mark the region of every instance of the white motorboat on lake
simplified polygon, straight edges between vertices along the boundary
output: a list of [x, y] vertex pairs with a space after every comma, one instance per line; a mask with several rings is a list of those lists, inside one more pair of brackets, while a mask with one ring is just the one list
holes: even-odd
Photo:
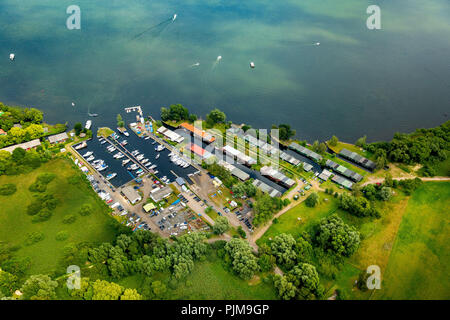
[[85, 160], [87, 161], [91, 161], [95, 159], [96, 158], [92, 155]]
[[90, 156], [94, 153], [91, 151], [88, 152], [83, 155], [83, 158], [85, 158]]
[[122, 166], [126, 165], [129, 161], [130, 163], [130, 159], [127, 159], [122, 161]]

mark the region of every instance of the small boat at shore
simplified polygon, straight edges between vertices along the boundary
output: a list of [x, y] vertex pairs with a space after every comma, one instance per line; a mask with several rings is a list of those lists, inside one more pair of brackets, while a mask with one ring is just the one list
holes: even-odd
[[106, 177], [107, 180], [110, 180], [117, 176], [117, 173], [110, 173], [112, 174], [108, 174]]
[[83, 155], [83, 158], [86, 158], [92, 155], [94, 153], [91, 151], [88, 152]]
[[85, 160], [87, 161], [91, 161], [95, 159], [96, 158], [92, 155]]
[[127, 159], [122, 161], [122, 166], [124, 166], [131, 161], [129, 160], [131, 159]]
[[109, 165], [104, 165], [106, 164], [103, 165], [96, 169], [99, 171], [99, 172], [104, 170], [109, 167], [107, 166]]
[[154, 149], [159, 152], [165, 149], [165, 146], [163, 145], [159, 145]]
[[131, 165], [126, 169], [131, 170], [135, 170], [139, 168], [136, 164], [133, 164]]

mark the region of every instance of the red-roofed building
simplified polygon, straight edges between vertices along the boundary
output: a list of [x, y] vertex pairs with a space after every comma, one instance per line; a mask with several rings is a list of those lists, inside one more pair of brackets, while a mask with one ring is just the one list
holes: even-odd
[[7, 133], [2, 129], [0, 129], [0, 136], [7, 135]]
[[212, 156], [212, 154], [201, 147], [195, 144], [191, 143], [188, 148], [192, 152], [204, 159], [206, 159]]
[[211, 143], [215, 141], [215, 137], [208, 133], [203, 130], [197, 128], [190, 124], [186, 123], [183, 123], [179, 126], [189, 131], [195, 135], [201, 138], [202, 138], [202, 140], [208, 143]]

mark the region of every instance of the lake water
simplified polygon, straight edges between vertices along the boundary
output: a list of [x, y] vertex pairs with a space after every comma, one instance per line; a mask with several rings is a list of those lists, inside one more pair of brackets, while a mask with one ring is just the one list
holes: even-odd
[[[296, 129], [299, 139], [328, 139], [333, 133], [343, 140], [353, 141], [366, 133], [370, 141], [390, 138], [394, 132], [438, 125], [448, 119], [450, 100], [450, 0], [406, 0], [384, 1], [349, 0], [280, 0], [184, 0], [120, 0], [0, 0], [0, 100], [7, 104], [37, 107], [45, 111], [47, 122], [85, 122], [88, 108], [101, 116], [93, 119], [96, 125], [114, 125], [116, 116], [124, 106], [142, 105], [145, 113], [158, 117], [160, 107], [179, 102], [203, 117], [214, 106], [226, 112], [228, 119], [238, 123], [246, 122], [257, 128], [269, 127], [274, 123], [289, 123]], [[366, 28], [366, 7], [377, 2], [382, 8], [382, 29], [373, 31]], [[66, 7], [76, 3], [81, 9], [81, 30], [68, 30], [66, 26]], [[13, 63], [8, 58], [11, 51], [17, 55]], [[256, 63], [255, 70], [248, 67], [251, 60]], [[172, 21], [175, 12], [179, 17]]]

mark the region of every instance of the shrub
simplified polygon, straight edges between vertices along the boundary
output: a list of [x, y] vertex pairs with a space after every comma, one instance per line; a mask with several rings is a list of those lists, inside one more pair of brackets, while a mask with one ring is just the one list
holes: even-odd
[[80, 215], [85, 216], [90, 215], [92, 211], [92, 206], [88, 204], [85, 204], [80, 208], [79, 213]]
[[245, 239], [247, 237], [246, 233], [242, 227], [243, 226], [239, 226], [237, 229], [237, 231], [240, 236]]
[[34, 201], [28, 205], [27, 210], [27, 214], [32, 216], [37, 214], [42, 208], [42, 202], [40, 201]]
[[319, 202], [319, 197], [317, 193], [315, 192], [308, 196], [308, 197], [305, 201], [306, 206], [311, 207], [315, 207]]
[[37, 177], [37, 181], [38, 181], [44, 184], [48, 184], [57, 176], [53, 173], [42, 173]]
[[45, 237], [43, 233], [41, 232], [30, 232], [32, 233], [28, 233], [25, 242], [26, 245], [31, 245], [43, 240]]
[[51, 210], [55, 209], [57, 204], [57, 200], [52, 196], [54, 195], [43, 195], [45, 196], [40, 196], [35, 199], [32, 203], [28, 205], [27, 210], [27, 214], [30, 215], [35, 215], [44, 208]]
[[34, 192], [38, 192], [42, 193], [46, 191], [47, 185], [40, 182], [38, 181], [36, 181], [30, 185], [29, 190], [29, 191]]
[[58, 241], [63, 241], [68, 239], [69, 235], [67, 231], [61, 231], [56, 234], [55, 239]]
[[38, 192], [42, 193], [46, 191], [47, 186], [56, 176], [55, 174], [51, 173], [43, 173], [39, 175], [34, 183], [30, 185], [29, 190], [32, 192]]
[[65, 217], [64, 217], [62, 222], [66, 224], [71, 224], [75, 222], [77, 218], [74, 214], [70, 214]]
[[47, 208], [43, 208], [33, 217], [32, 222], [41, 222], [46, 221], [50, 219], [52, 215], [52, 212]]
[[17, 188], [15, 184], [9, 183], [10, 184], [5, 184], [1, 186], [0, 187], [0, 195], [7, 196], [14, 194], [17, 190]]

